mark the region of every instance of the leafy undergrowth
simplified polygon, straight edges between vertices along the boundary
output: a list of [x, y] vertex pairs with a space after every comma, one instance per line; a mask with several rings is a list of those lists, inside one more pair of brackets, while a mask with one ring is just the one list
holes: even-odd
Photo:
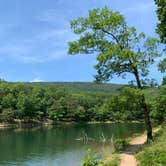
[[125, 150], [129, 145], [129, 140], [125, 139], [116, 139], [114, 142], [115, 151], [118, 152]]
[[118, 166], [120, 164], [120, 160], [119, 155], [115, 154], [113, 154], [108, 158], [103, 160], [102, 156], [101, 156], [98, 154], [93, 153], [91, 150], [88, 150], [87, 154], [84, 158], [84, 160], [82, 164], [80, 165], [83, 166]]
[[111, 158], [106, 161], [106, 162], [101, 164], [100, 166], [119, 166], [120, 162], [120, 160], [119, 155], [115, 154], [112, 154]]
[[152, 142], [147, 145], [140, 151], [139, 152], [136, 157], [139, 162], [139, 166], [166, 166], [166, 127], [164, 127], [155, 135], [154, 142]]

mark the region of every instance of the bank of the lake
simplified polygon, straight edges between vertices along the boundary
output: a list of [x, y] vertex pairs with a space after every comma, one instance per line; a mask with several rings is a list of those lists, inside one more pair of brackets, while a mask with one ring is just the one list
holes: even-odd
[[164, 124], [160, 126], [156, 126], [153, 130], [153, 137], [154, 135], [153, 141], [147, 142], [146, 132], [145, 134], [145, 132], [133, 137], [129, 137], [130, 142], [128, 146], [124, 149], [118, 153], [118, 152], [115, 153], [110, 155], [109, 157], [102, 159], [104, 160], [100, 163], [105, 163], [103, 164], [97, 164], [100, 166], [126, 166], [165, 166], [166, 164], [166, 146], [165, 142], [166, 134], [166, 125]]
[[51, 126], [64, 125], [76, 125], [83, 124], [81, 125], [94, 124], [108, 124], [121, 123], [119, 124], [128, 123], [142, 123], [142, 124], [145, 122], [141, 121], [95, 121], [83, 122], [69, 121], [63, 122], [65, 121], [54, 121], [50, 120], [44, 121], [36, 121], [26, 122], [22, 120], [15, 120], [14, 123], [0, 123], [0, 129], [5, 128], [11, 128], [16, 127], [14, 128], [27, 127], [32, 127], [30, 128], [39, 127]]

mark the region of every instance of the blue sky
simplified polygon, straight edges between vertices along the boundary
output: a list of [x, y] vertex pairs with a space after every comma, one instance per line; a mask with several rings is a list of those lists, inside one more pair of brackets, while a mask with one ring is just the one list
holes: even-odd
[[[157, 20], [156, 14], [155, 12], [156, 8], [153, 0], [124, 0], [126, 1], [118, 0], [63, 0], [0, 0], [0, 58], [0, 77], [8, 81], [83, 81], [94, 81], [93, 75], [96, 73], [93, 67], [95, 64], [95, 55], [81, 55], [71, 56], [67, 55], [68, 46], [66, 42], [71, 41], [77, 38], [70, 29], [69, 21], [80, 16], [86, 16], [89, 9], [100, 8], [107, 6], [115, 11], [119, 11], [124, 14], [129, 25], [134, 26], [140, 31], [144, 31], [147, 35], [156, 36], [155, 31]], [[151, 69], [151, 75], [155, 76], [160, 83], [162, 76], [153, 66]], [[118, 78], [114, 78], [111, 82], [116, 83], [127, 83], [128, 80], [122, 80]]]

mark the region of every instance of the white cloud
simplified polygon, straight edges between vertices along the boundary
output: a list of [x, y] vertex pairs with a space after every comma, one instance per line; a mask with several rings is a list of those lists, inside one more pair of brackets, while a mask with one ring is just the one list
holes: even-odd
[[39, 77], [37, 77], [32, 80], [29, 82], [44, 82], [44, 80], [43, 80]]

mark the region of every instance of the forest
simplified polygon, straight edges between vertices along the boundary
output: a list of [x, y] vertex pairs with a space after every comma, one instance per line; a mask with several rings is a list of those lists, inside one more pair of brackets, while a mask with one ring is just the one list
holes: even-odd
[[[110, 87], [114, 93], [107, 93], [101, 91], [101, 87], [103, 88], [107, 85], [95, 85], [95, 83], [87, 84], [81, 83], [85, 89], [81, 88], [80, 93], [77, 89], [76, 91], [67, 89], [61, 88], [55, 85], [54, 86], [50, 86], [46, 84], [48, 86], [43, 86], [42, 83], [37, 84], [31, 83], [10, 83], [3, 81], [0, 84], [0, 121], [9, 123], [26, 122], [41, 123], [51, 121], [51, 123], [64, 122], [84, 122], [99, 121], [104, 122], [108, 121], [115, 122], [134, 121], [138, 121], [142, 122], [144, 118], [141, 108], [140, 101], [141, 96], [137, 88], [129, 86], [124, 87], [116, 85], [117, 91], [110, 83], [106, 87]], [[166, 102], [166, 94], [165, 96], [166, 89], [163, 83], [161, 87], [149, 88], [145, 87], [144, 89], [148, 103], [150, 111], [151, 118], [155, 121], [160, 123], [163, 121], [166, 114], [166, 107], [164, 103]], [[86, 89], [90, 88], [89, 85], [94, 86], [100, 86], [99, 89], [93, 92], [87, 92]], [[61, 85], [64, 86], [65, 82]], [[80, 86], [80, 83], [77, 84]]]

